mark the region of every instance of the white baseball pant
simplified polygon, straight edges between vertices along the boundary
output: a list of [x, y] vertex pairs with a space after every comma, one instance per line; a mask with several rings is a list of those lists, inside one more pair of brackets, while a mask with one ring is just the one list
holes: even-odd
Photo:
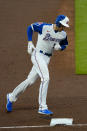
[[39, 100], [38, 98], [39, 102], [39, 110], [49, 109], [48, 108], [46, 102], [47, 93], [49, 81], [49, 74], [48, 65], [50, 61], [50, 57], [43, 54], [38, 51], [34, 50], [31, 57], [31, 60], [33, 64], [33, 66], [26, 80], [19, 84], [13, 91], [13, 92], [9, 94], [9, 98], [11, 102], [15, 102], [17, 99], [19, 95], [20, 94], [25, 91], [27, 87], [28, 87], [34, 83], [39, 76], [41, 78], [41, 82], [39, 90]]

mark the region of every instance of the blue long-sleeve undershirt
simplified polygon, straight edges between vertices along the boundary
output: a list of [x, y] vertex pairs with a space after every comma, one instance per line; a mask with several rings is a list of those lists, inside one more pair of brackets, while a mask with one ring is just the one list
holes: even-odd
[[28, 26], [27, 31], [28, 41], [32, 41], [33, 31], [31, 26]]
[[60, 41], [61, 50], [63, 51], [66, 47], [68, 44], [67, 36], [64, 40]]
[[[35, 22], [37, 23], [33, 23], [32, 26], [30, 26], [32, 25], [28, 26], [27, 31], [28, 41], [32, 41], [33, 32], [35, 32], [33, 31], [40, 33], [38, 34], [42, 34], [42, 30], [44, 25], [51, 25], [53, 24], [49, 24], [41, 22]], [[33, 26], [33, 30], [32, 28]]]

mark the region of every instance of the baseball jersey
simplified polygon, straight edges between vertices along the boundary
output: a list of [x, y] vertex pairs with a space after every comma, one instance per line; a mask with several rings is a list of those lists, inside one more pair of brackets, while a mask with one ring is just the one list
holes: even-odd
[[28, 41], [32, 41], [33, 32], [38, 32], [38, 37], [36, 45], [36, 49], [38, 50], [42, 50], [44, 52], [52, 54], [51, 53], [53, 52], [55, 44], [62, 42], [61, 49], [62, 50], [64, 50], [68, 44], [67, 37], [67, 35], [65, 31], [57, 32], [53, 29], [53, 24], [49, 24], [41, 22], [37, 22], [35, 23], [34, 23], [29, 26], [28, 25], [27, 33], [28, 37]]

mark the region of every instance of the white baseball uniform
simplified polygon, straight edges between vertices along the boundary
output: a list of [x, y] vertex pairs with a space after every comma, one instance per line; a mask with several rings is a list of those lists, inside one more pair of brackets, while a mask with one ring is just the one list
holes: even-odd
[[[49, 75], [48, 65], [50, 61], [50, 59], [53, 53], [53, 51], [57, 49], [64, 50], [68, 44], [66, 32], [65, 31], [57, 32], [53, 29], [53, 24], [49, 24], [37, 22], [38, 23], [34, 23], [29, 26], [28, 25], [27, 33], [28, 37], [28, 41], [32, 41], [33, 32], [38, 32], [38, 39], [36, 45], [36, 47], [31, 56], [31, 60], [33, 64], [33, 66], [26, 80], [25, 80], [14, 89], [12, 93], [10, 93], [9, 98], [9, 99], [11, 102], [15, 102], [17, 99], [20, 93], [21, 93], [28, 87], [34, 83], [39, 76], [41, 78], [41, 82], [39, 90], [39, 110], [49, 109], [48, 108], [46, 102], [47, 93], [49, 81], [50, 80]], [[63, 41], [64, 44], [61, 46], [59, 45], [60, 41]], [[56, 47], [57, 44], [58, 49], [54, 47]]]

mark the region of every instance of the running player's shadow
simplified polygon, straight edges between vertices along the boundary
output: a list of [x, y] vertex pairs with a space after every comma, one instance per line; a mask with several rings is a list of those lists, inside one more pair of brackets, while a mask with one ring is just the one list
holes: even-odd
[[39, 108], [35, 105], [31, 106], [26, 106], [20, 105], [18, 106], [13, 106], [13, 108], [12, 112], [23, 111], [30, 111], [38, 109]]
[[[13, 108], [12, 112], [24, 111], [29, 111], [36, 110], [38, 108], [35, 106], [31, 106], [33, 107], [13, 107]], [[12, 113], [11, 112], [8, 112], [5, 108], [5, 111], [4, 112], [8, 113]]]
[[50, 115], [38, 114], [39, 118], [44, 119], [51, 120], [53, 116], [54, 115]]
[[22, 107], [14, 107], [16, 111], [17, 110], [33, 110], [37, 109], [37, 106], [28, 106], [24, 107], [20, 106]]

